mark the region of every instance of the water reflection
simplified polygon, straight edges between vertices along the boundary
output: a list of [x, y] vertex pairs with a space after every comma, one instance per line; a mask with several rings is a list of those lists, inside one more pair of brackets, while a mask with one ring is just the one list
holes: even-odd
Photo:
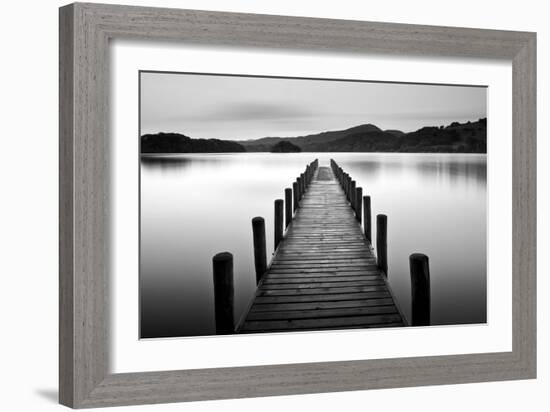
[[436, 177], [440, 179], [448, 178], [451, 184], [463, 182], [468, 184], [486, 186], [486, 162], [481, 159], [477, 159], [478, 161], [471, 159], [467, 162], [454, 160], [443, 161], [441, 159], [432, 161], [422, 161], [415, 164], [417, 171], [428, 178]]
[[141, 155], [141, 164], [142, 168], [153, 171], [157, 170], [162, 171], [180, 169], [184, 169], [190, 167], [192, 162], [194, 166], [197, 165], [212, 167], [216, 166], [216, 164], [221, 166], [225, 162], [217, 156], [207, 157], [202, 157], [194, 159], [189, 158], [187, 155]]
[[372, 199], [373, 215], [385, 212], [388, 216], [388, 241], [389, 281], [406, 316], [410, 318], [410, 282], [408, 268], [408, 254], [419, 250], [429, 255], [432, 278], [432, 322], [438, 324], [486, 322], [486, 155], [327, 153], [270, 154], [264, 153], [240, 154], [198, 154], [167, 156], [142, 156], [141, 163], [141, 253], [140, 271], [141, 337], [182, 336], [214, 334], [213, 292], [211, 258], [215, 253], [226, 250], [231, 251], [235, 258], [236, 320], [243, 314], [255, 290], [251, 228], [251, 217], [262, 216], [266, 219], [268, 250], [273, 250], [273, 200], [283, 197], [284, 188], [289, 187], [306, 163], [318, 156], [321, 165], [327, 165], [332, 157], [354, 177]]

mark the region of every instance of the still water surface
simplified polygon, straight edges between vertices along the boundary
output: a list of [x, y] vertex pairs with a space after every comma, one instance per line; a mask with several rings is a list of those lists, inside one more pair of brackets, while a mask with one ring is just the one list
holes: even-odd
[[251, 220], [255, 216], [265, 217], [268, 252], [273, 250], [273, 200], [284, 197], [284, 188], [289, 187], [310, 161], [319, 158], [320, 166], [328, 166], [330, 157], [335, 159], [357, 182], [371, 198], [373, 219], [377, 213], [388, 214], [388, 277], [399, 304], [406, 317], [410, 319], [410, 281], [407, 256], [414, 252], [426, 253], [430, 259], [433, 324], [486, 323], [486, 155], [438, 154], [308, 153], [290, 154], [247, 153], [229, 154], [143, 155], [141, 159], [141, 222], [140, 269], [141, 338], [205, 335], [215, 334], [213, 302], [212, 258], [217, 252], [230, 251], [234, 256], [235, 300], [235, 318], [239, 319], [255, 292]]

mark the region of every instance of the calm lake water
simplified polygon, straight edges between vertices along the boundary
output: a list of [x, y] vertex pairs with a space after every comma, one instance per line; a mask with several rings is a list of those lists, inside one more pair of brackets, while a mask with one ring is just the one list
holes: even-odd
[[228, 251], [234, 254], [235, 318], [239, 319], [255, 292], [251, 220], [255, 216], [265, 217], [268, 252], [273, 250], [273, 200], [284, 197], [284, 191], [304, 169], [307, 163], [318, 157], [320, 166], [329, 166], [329, 159], [333, 157], [363, 188], [363, 193], [371, 196], [373, 220], [378, 212], [388, 215], [388, 278], [398, 303], [406, 317], [410, 320], [410, 281], [408, 257], [413, 252], [426, 253], [430, 260], [432, 304], [432, 324], [486, 323], [486, 155], [434, 154], [310, 153], [288, 154], [246, 153], [229, 154], [143, 155], [141, 161], [141, 239], [140, 254], [141, 334], [142, 338], [202, 335], [215, 334], [213, 299], [212, 258], [217, 252]]

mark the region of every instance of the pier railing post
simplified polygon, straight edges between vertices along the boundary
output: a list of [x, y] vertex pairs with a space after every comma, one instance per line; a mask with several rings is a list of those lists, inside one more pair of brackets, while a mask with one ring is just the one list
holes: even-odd
[[228, 252], [217, 253], [213, 258], [213, 270], [214, 292], [215, 316], [216, 334], [230, 334], [234, 332], [234, 294], [233, 271], [233, 255]]
[[409, 256], [411, 283], [412, 305], [412, 326], [425, 326], [430, 325], [430, 314], [431, 310], [430, 293], [430, 284], [429, 261], [428, 257], [426, 255], [419, 253], [414, 253]]
[[387, 253], [387, 216], [383, 214], [379, 214], [377, 217], [377, 233], [376, 240], [377, 262], [378, 266], [384, 273], [387, 277], [388, 272]]
[[349, 201], [352, 208], [355, 212], [356, 199], [355, 201], [356, 191], [356, 181], [354, 180], [351, 181], [350, 192], [350, 197]]
[[276, 249], [283, 237], [283, 199], [277, 199], [274, 203], [274, 248]]
[[300, 201], [302, 197], [302, 187], [301, 178], [299, 177], [297, 177], [297, 180], [296, 180], [298, 188], [298, 201]]
[[254, 257], [256, 277], [256, 283], [258, 284], [261, 279], [266, 271], [267, 267], [266, 246], [265, 221], [262, 217], [256, 217], [252, 219], [253, 239]]
[[349, 176], [346, 172], [344, 175], [344, 191], [346, 195], [346, 197], [349, 201], [349, 187], [350, 181]]
[[290, 188], [285, 188], [285, 227], [288, 227], [292, 220], [293, 209], [292, 208], [292, 189]]
[[372, 244], [372, 233], [371, 210], [371, 200], [370, 196], [363, 196], [363, 219], [364, 231], [366, 239]]
[[356, 200], [355, 208], [356, 216], [357, 220], [358, 220], [360, 224], [362, 220], [362, 204], [363, 198], [362, 193], [362, 189], [363, 188], [360, 187], [356, 188], [356, 190], [355, 200]]
[[299, 201], [298, 182], [294, 182], [293, 185], [293, 208], [294, 212], [297, 210]]

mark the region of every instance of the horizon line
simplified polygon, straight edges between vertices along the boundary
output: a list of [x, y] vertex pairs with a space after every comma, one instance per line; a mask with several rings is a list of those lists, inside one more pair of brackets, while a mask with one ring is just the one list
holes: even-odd
[[441, 126], [448, 127], [453, 123], [466, 124], [469, 122], [477, 122], [483, 119], [487, 119], [487, 115], [483, 117], [480, 117], [474, 120], [470, 119], [465, 122], [454, 121], [445, 125], [426, 125], [414, 130], [406, 131], [400, 129], [392, 128], [383, 129], [372, 123], [364, 123], [343, 128], [333, 129], [309, 133], [309, 134], [286, 136], [279, 135], [277, 136], [269, 136], [265, 135], [261, 137], [253, 138], [248, 138], [240, 140], [230, 140], [218, 137], [200, 138], [191, 137], [182, 132], [168, 131], [158, 131], [155, 133], [150, 133], [140, 134], [139, 137], [142, 137], [146, 135], [151, 135], [164, 133], [165, 134], [180, 134], [188, 137], [192, 139], [217, 140], [221, 140], [239, 142], [248, 142], [271, 138], [288, 139], [292, 139], [322, 134], [323, 133], [340, 132], [363, 126], [373, 126], [384, 132], [395, 131], [405, 134], [413, 133], [422, 129], [432, 127], [440, 128]]

